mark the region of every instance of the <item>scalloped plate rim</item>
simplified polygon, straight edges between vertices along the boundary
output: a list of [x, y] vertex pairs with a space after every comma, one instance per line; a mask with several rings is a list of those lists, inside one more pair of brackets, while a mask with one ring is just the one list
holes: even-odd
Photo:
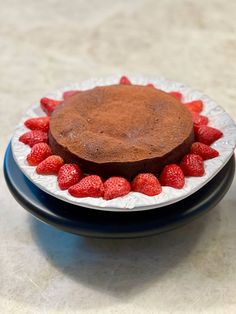
[[[57, 193], [50, 191], [47, 186], [42, 185], [41, 183], [34, 180], [27, 169], [32, 168], [26, 164], [24, 168], [19, 161], [24, 158], [18, 156], [15, 147], [16, 140], [25, 147], [25, 150], [29, 149], [28, 147], [16, 139], [17, 131], [25, 128], [23, 124], [24, 121], [31, 116], [29, 112], [41, 110], [40, 114], [44, 114], [39, 107], [39, 104], [35, 104], [28, 109], [15, 129], [15, 131], [11, 141], [11, 145], [14, 159], [17, 164], [26, 177], [35, 185], [45, 192], [61, 200], [75, 205], [99, 210], [108, 211], [130, 212], [146, 210], [163, 207], [177, 202], [186, 198], [199, 190], [213, 178], [223, 167], [228, 161], [234, 152], [236, 140], [236, 136], [233, 139], [233, 145], [231, 142], [231, 147], [228, 154], [214, 172], [202, 182], [185, 194], [175, 197], [172, 199], [159, 203], [144, 205], [146, 204], [135, 206], [113, 206], [109, 204], [114, 200], [110, 201], [102, 200], [103, 204], [106, 203], [109, 207], [95, 205], [87, 202], [93, 198], [75, 198], [69, 195], [69, 198], [64, 196], [65, 192], [58, 189]], [[236, 128], [233, 120], [224, 110], [207, 96], [202, 93], [191, 88], [184, 84], [169, 80], [162, 77], [158, 78], [144, 78], [143, 76], [135, 77], [129, 76], [132, 82], [139, 84], [145, 82], [150, 82], [155, 84], [162, 82], [165, 86], [167, 83], [167, 88], [161, 88], [167, 91], [174, 90], [170, 86], [175, 85], [179, 87], [174, 89], [182, 92], [183, 89], [188, 90], [188, 95], [183, 94], [187, 101], [192, 100], [192, 94], [195, 93], [198, 95], [198, 99], [202, 99], [214, 105], [219, 112], [215, 114], [223, 114], [227, 116], [229, 123], [228, 125], [230, 130], [232, 129], [236, 134]], [[72, 88], [89, 89], [83, 87], [88, 85], [93, 86], [110, 85], [118, 82], [120, 76], [118, 77], [110, 77], [102, 79], [93, 79], [79, 83], [71, 84], [47, 95], [49, 97], [53, 95], [55, 99], [58, 99], [57, 94], [61, 95], [64, 91], [74, 89]], [[137, 198], [138, 193], [140, 197], [140, 193], [131, 192], [126, 196], [115, 199], [115, 204], [116, 203], [120, 203], [120, 201], [125, 199], [128, 195]], [[159, 196], [151, 197], [142, 194], [142, 199], [151, 199]], [[163, 191], [168, 189], [168, 194], [172, 190], [176, 190], [169, 187], [163, 187]], [[188, 180], [197, 180], [192, 177]], [[100, 82], [97, 84], [94, 82]], [[43, 177], [38, 175], [37, 175], [39, 177]], [[214, 159], [220, 158], [218, 157]]]

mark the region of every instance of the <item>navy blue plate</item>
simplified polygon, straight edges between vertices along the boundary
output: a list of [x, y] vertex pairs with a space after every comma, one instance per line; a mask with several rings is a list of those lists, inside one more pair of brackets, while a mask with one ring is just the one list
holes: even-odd
[[127, 238], [147, 236], [170, 230], [185, 224], [213, 208], [223, 197], [228, 190], [233, 180], [235, 169], [235, 161], [234, 154], [224, 167], [214, 178], [198, 191], [185, 199], [170, 205], [155, 209], [135, 212], [119, 212], [101, 211], [74, 205], [58, 199], [44, 192], [37, 187], [28, 179], [23, 174], [13, 159], [10, 143], [5, 153], [4, 166], [4, 172], [6, 181], [11, 192], [17, 201], [32, 214], [42, 221], [59, 228], [65, 231], [80, 235], [107, 238]]

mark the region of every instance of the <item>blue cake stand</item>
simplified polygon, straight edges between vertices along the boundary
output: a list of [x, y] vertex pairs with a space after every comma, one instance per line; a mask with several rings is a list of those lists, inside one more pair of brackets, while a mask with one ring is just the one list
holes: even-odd
[[79, 235], [104, 238], [130, 238], [147, 236], [160, 233], [166, 231], [179, 227], [191, 221], [212, 209], [223, 197], [229, 189], [233, 179], [235, 170], [235, 161], [234, 154], [221, 171], [209, 182], [203, 187], [195, 193], [183, 200], [170, 205], [155, 209], [135, 212], [117, 212], [103, 211], [91, 209], [74, 205], [58, 199], [44, 192], [26, 178], [13, 159], [10, 143], [5, 153], [4, 166], [4, 173], [7, 184], [12, 194], [19, 203], [34, 216], [42, 221], [65, 231]]

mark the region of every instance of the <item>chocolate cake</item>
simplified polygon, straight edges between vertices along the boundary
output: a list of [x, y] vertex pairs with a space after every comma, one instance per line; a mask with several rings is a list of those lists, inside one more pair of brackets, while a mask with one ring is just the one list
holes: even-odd
[[139, 173], [148, 172], [156, 174], [166, 164], [178, 162], [189, 150], [194, 138], [192, 116], [186, 107], [175, 98], [164, 92], [151, 87], [132, 85], [114, 85], [100, 87], [77, 93], [67, 99], [54, 110], [50, 120], [49, 143], [54, 153], [63, 157], [66, 162], [76, 162], [85, 173], [96, 174], [106, 177], [117, 175], [131, 179]]

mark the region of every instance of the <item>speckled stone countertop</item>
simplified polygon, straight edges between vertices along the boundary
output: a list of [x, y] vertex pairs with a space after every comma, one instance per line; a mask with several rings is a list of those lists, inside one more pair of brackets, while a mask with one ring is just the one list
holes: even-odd
[[[133, 1], [117, 0], [114, 4], [107, 0], [82, 1], [32, 0], [10, 0], [1, 4], [0, 15], [0, 70], [0, 123], [1, 167], [5, 150], [14, 128], [27, 107], [47, 92], [67, 84], [93, 77], [121, 74], [161, 76], [188, 84], [196, 89], [202, 90], [224, 107], [229, 114], [236, 119], [236, 61], [236, 1], [204, 0], [197, 1], [183, 0], [172, 1], [138, 0]], [[236, 237], [235, 180], [229, 192], [216, 208], [208, 214], [183, 228], [164, 234], [148, 238], [131, 240], [102, 240], [79, 237], [65, 233], [39, 222], [28, 214], [13, 198], [7, 188], [1, 170], [0, 245], [0, 313], [113, 313], [148, 313], [236, 313], [236, 258], [235, 241]]]

